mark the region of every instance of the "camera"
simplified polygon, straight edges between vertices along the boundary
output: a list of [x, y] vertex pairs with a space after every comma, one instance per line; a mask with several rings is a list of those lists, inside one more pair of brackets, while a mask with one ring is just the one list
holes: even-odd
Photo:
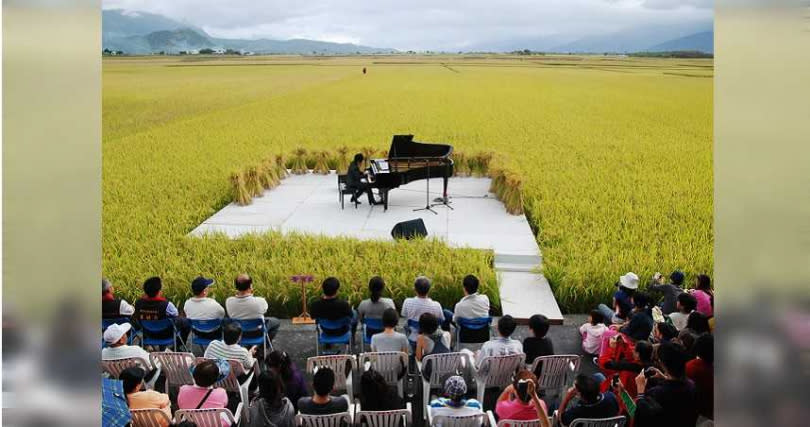
[[612, 378], [611, 385], [612, 388], [617, 388], [620, 383], [619, 374], [614, 374]]
[[655, 369], [651, 367], [649, 367], [644, 370], [644, 377], [648, 379], [652, 377], [656, 374]]

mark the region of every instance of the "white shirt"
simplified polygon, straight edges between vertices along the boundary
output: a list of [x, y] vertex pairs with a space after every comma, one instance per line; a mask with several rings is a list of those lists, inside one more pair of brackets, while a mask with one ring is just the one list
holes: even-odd
[[[434, 315], [440, 324], [444, 322], [444, 314], [440, 303], [431, 299], [428, 297], [423, 298], [419, 297], [411, 297], [405, 299], [402, 306], [401, 315], [407, 319], [418, 321], [420, 316], [425, 313], [430, 313]], [[416, 341], [418, 335], [418, 331], [412, 330], [408, 340]]]
[[183, 309], [187, 318], [197, 320], [203, 320], [222, 319], [225, 315], [225, 310], [216, 300], [206, 297], [192, 297], [185, 302]]
[[226, 309], [229, 316], [234, 319], [245, 320], [264, 318], [266, 312], [268, 308], [268, 304], [264, 298], [250, 295], [244, 296], [235, 296], [227, 298], [226, 303]]
[[149, 368], [153, 367], [150, 360], [149, 353], [139, 346], [125, 345], [127, 344], [116, 347], [106, 347], [102, 349], [101, 355], [101, 359], [106, 361], [111, 360], [116, 360], [137, 357], [139, 357], [145, 360]]
[[459, 318], [471, 319], [476, 318], [483, 318], [489, 316], [490, 302], [488, 296], [479, 293], [475, 293], [464, 297], [455, 305], [453, 316], [453, 320], [455, 321]]
[[483, 344], [476, 358], [476, 366], [480, 366], [482, 361], [486, 358], [492, 356], [501, 356], [522, 353], [523, 351], [522, 343], [520, 341], [510, 338], [499, 337]]
[[205, 358], [221, 359], [236, 360], [241, 362], [245, 371], [249, 371], [253, 366], [255, 360], [248, 350], [238, 344], [227, 345], [223, 341], [217, 340], [213, 340], [206, 349], [204, 355]]
[[601, 322], [596, 325], [593, 325], [588, 322], [582, 325], [579, 329], [583, 339], [582, 346], [584, 351], [589, 354], [598, 354], [601, 344], [601, 339], [604, 332], [608, 330], [607, 326]]
[[669, 315], [670, 319], [678, 331], [685, 329], [687, 325], [689, 316], [691, 312], [686, 314], [679, 312], [674, 312]]
[[128, 302], [123, 299], [121, 299], [119, 307], [119, 313], [123, 316], [130, 316], [134, 313], [135, 309], [133, 305], [129, 304]]

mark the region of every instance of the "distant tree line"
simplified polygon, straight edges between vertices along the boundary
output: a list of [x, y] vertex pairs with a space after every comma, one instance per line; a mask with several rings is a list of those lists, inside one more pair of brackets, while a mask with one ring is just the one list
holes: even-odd
[[541, 55], [545, 55], [545, 52], [535, 51], [533, 51], [529, 49], [524, 49], [522, 50], [517, 50], [510, 52], [511, 54], [525, 56], [538, 55], [543, 56]]
[[663, 52], [638, 52], [629, 54], [629, 56], [636, 57], [645, 57], [668, 58], [713, 58], [713, 54], [700, 51], [667, 51]]

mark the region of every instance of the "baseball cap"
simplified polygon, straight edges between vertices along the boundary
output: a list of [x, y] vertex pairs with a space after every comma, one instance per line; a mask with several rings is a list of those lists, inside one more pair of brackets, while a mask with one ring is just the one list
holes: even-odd
[[450, 398], [456, 398], [464, 396], [467, 392], [467, 388], [465, 380], [460, 376], [451, 376], [445, 381], [444, 386], [444, 394]]
[[191, 286], [192, 290], [195, 295], [201, 292], [209, 286], [213, 285], [216, 282], [212, 279], [206, 278], [202, 276], [199, 276], [192, 281]]
[[629, 272], [624, 275], [620, 276], [620, 280], [619, 281], [622, 286], [628, 289], [637, 289], [639, 284], [639, 278], [634, 272]]
[[103, 335], [104, 341], [111, 344], [120, 340], [131, 328], [131, 323], [123, 323], [121, 324], [112, 324], [104, 331]]

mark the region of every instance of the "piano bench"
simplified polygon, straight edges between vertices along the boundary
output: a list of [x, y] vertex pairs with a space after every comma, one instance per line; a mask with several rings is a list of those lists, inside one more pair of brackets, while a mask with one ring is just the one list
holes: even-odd
[[[354, 196], [354, 190], [347, 188], [347, 175], [343, 174], [344, 175], [338, 174], [338, 181], [339, 199], [342, 211], [344, 208], [344, 203], [345, 195]], [[356, 209], [360, 203], [356, 200], [354, 204]]]

